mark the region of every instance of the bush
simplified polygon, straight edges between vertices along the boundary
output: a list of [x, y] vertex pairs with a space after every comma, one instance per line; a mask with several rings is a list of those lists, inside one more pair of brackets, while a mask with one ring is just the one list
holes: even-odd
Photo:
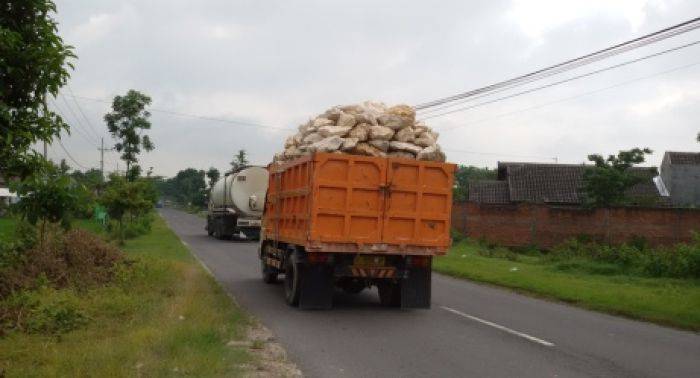
[[452, 228], [450, 231], [451, 241], [452, 239], [453, 243], [458, 243], [465, 239], [466, 238], [465, 235], [456, 229]]
[[590, 272], [599, 268], [611, 273], [614, 269], [600, 265], [594, 267], [590, 264], [565, 264], [572, 261], [587, 261], [591, 262], [616, 265], [621, 273], [633, 274], [654, 277], [689, 278], [700, 278], [700, 237], [695, 236], [693, 242], [686, 244], [679, 244], [673, 247], [650, 248], [645, 240], [640, 238], [635, 238], [628, 244], [614, 246], [576, 239], [569, 240], [551, 250], [547, 257], [549, 261], [557, 262], [557, 268], [564, 270], [571, 270], [573, 266], [581, 266], [583, 270]]
[[88, 318], [79, 306], [79, 300], [72, 291], [59, 291], [45, 287], [32, 291], [22, 291], [14, 293], [0, 303], [0, 329], [0, 334], [15, 330], [29, 333], [52, 334], [59, 334], [69, 332], [82, 326], [88, 322]]
[[12, 252], [3, 252], [4, 261], [9, 262], [0, 268], [0, 299], [18, 291], [38, 288], [44, 280], [52, 287], [59, 288], [69, 286], [83, 288], [108, 282], [112, 279], [115, 268], [124, 258], [123, 252], [90, 232], [80, 229], [71, 230], [66, 232], [54, 225], [46, 230], [46, 239], [42, 245], [37, 244], [27, 247], [12, 246]]
[[121, 228], [118, 222], [109, 222], [108, 229], [110, 239], [120, 241], [133, 238], [150, 233], [154, 214], [148, 213], [135, 217], [130, 221], [121, 224]]

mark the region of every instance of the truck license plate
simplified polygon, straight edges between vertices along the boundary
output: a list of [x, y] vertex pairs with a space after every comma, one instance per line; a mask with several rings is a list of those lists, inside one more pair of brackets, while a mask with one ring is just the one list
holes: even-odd
[[385, 259], [383, 256], [361, 255], [357, 255], [354, 259], [353, 266], [358, 267], [383, 267], [385, 264]]

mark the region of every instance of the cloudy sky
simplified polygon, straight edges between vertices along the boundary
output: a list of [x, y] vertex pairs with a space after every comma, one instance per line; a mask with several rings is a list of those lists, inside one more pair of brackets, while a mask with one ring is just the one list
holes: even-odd
[[[54, 104], [73, 127], [72, 136], [65, 136], [63, 144], [80, 165], [98, 167], [97, 137], [103, 136], [110, 147], [113, 143], [102, 120], [112, 97], [135, 88], [153, 97], [152, 137], [157, 149], [142, 156], [142, 166], [167, 176], [187, 167], [225, 169], [237, 149], [247, 149], [253, 163], [267, 164], [296, 125], [334, 105], [359, 102], [369, 99], [395, 103], [417, 104], [491, 84], [621, 42], [699, 16], [700, 8], [694, 0], [589, 0], [395, 1], [203, 1], [167, 0], [158, 1], [116, 0], [110, 1], [58, 0], [59, 33], [78, 55], [71, 81]], [[439, 141], [453, 163], [494, 167], [498, 161], [539, 161], [581, 163], [589, 153], [611, 153], [636, 146], [653, 148], [650, 164], [658, 165], [665, 150], [700, 151], [695, 137], [700, 128], [700, 44], [681, 51], [524, 96], [428, 120], [428, 124], [441, 133]], [[542, 82], [535, 87], [700, 39], [700, 29]], [[115, 153], [106, 153], [106, 169], [124, 168]], [[48, 155], [55, 160], [66, 156], [58, 145], [51, 145]]]

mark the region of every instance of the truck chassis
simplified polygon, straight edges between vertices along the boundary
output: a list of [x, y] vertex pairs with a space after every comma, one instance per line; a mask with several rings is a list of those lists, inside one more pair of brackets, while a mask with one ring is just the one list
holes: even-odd
[[348, 293], [358, 293], [375, 285], [378, 289], [381, 304], [385, 306], [405, 308], [429, 308], [431, 300], [431, 256], [340, 253], [306, 252], [305, 247], [294, 244], [264, 240], [260, 247], [261, 270], [263, 281], [270, 284], [277, 282], [278, 274], [284, 274], [285, 300], [290, 306], [298, 306], [303, 309], [328, 309], [332, 308], [334, 289], [337, 287]]
[[259, 240], [260, 236], [260, 218], [249, 219], [240, 217], [236, 214], [228, 211], [215, 211], [207, 214], [207, 223], [205, 227], [209, 236], [213, 236], [218, 239], [234, 239]]

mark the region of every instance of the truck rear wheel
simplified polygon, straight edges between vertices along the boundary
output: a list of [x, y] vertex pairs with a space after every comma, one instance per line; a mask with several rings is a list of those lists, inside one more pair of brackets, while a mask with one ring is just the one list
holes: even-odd
[[261, 260], [261, 270], [263, 281], [268, 284], [273, 284], [277, 282], [278, 274], [277, 269], [273, 268], [266, 264], [264, 260]]
[[398, 282], [381, 282], [377, 285], [379, 294], [380, 302], [383, 306], [394, 307], [401, 307], [401, 284]]
[[292, 306], [298, 306], [301, 288], [301, 264], [296, 261], [296, 254], [292, 254], [285, 260], [285, 279], [284, 283], [285, 289], [285, 298], [287, 303]]

